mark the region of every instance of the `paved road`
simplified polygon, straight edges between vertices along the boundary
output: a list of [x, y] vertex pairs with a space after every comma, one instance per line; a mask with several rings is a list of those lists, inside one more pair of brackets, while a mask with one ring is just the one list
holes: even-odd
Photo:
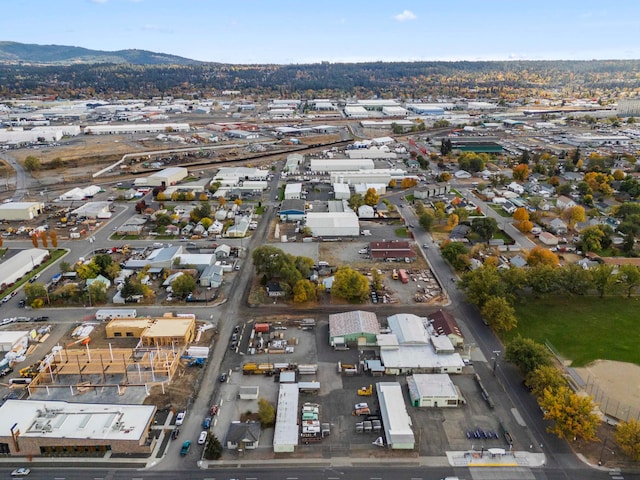
[[[607, 472], [584, 468], [568, 471], [552, 468], [534, 470], [507, 467], [501, 468], [482, 467], [474, 469], [460, 468], [455, 469], [438, 467], [428, 468], [418, 465], [399, 467], [384, 464], [384, 460], [372, 459], [369, 465], [362, 467], [316, 466], [329, 463], [323, 461], [313, 462], [301, 462], [297, 465], [277, 466], [264, 466], [249, 468], [218, 468], [202, 470], [187, 468], [164, 471], [105, 469], [91, 467], [80, 469], [39, 467], [33, 464], [31, 475], [27, 478], [39, 480], [105, 480], [162, 479], [173, 480], [177, 479], [254, 480], [436, 480], [453, 475], [465, 480], [570, 480], [574, 479], [589, 480], [615, 479], [634, 480], [640, 479], [640, 475], [627, 473], [611, 475]], [[8, 477], [11, 469], [0, 469], [0, 473]]]
[[31, 185], [35, 180], [25, 170], [22, 165], [12, 156], [6, 153], [0, 153], [0, 158], [6, 161], [15, 171], [15, 190], [12, 199], [14, 201], [22, 201], [25, 195], [28, 191]]

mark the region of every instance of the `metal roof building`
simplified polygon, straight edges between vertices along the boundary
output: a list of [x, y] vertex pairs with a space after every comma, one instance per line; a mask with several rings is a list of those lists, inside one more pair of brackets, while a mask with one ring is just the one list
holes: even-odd
[[415, 446], [415, 437], [411, 428], [412, 422], [407, 412], [400, 384], [396, 382], [381, 382], [376, 384], [376, 388], [382, 416], [386, 439], [391, 449], [407, 449], [412, 450]]
[[297, 424], [299, 391], [298, 384], [294, 383], [280, 384], [276, 414], [276, 420], [273, 441], [273, 453], [294, 452], [295, 448], [298, 443], [298, 422]]
[[372, 345], [376, 344], [376, 338], [380, 331], [380, 327], [375, 313], [359, 310], [329, 315], [329, 342], [331, 346], [335, 346], [337, 339], [343, 339], [345, 344]]
[[43, 212], [44, 212], [44, 203], [40, 202], [9, 202], [0, 204], [0, 220], [31, 220]]
[[349, 159], [345, 158], [337, 159], [318, 159], [312, 158], [310, 161], [310, 169], [314, 172], [324, 172], [347, 171], [368, 170], [372, 170], [375, 168], [373, 160], [369, 158]]
[[308, 212], [306, 215], [306, 226], [310, 228], [313, 237], [335, 237], [360, 236], [358, 216], [353, 212]]
[[414, 407], [454, 407], [458, 406], [460, 399], [460, 393], [448, 374], [416, 374], [407, 378], [407, 383], [409, 392], [409, 396]]
[[400, 345], [405, 345], [409, 344], [416, 345], [427, 345], [429, 342], [429, 336], [425, 328], [424, 323], [428, 319], [411, 314], [400, 313], [389, 317], [387, 319], [389, 327], [396, 336]]
[[50, 254], [47, 250], [36, 248], [31, 248], [20, 251], [0, 264], [0, 273], [1, 283], [9, 285], [14, 283], [19, 279], [42, 263]]

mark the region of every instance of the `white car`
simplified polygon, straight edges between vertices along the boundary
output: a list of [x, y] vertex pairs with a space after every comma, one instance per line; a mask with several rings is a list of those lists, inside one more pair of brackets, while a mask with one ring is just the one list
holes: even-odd
[[356, 410], [368, 408], [368, 404], [366, 403], [356, 403], [354, 409]]
[[185, 417], [186, 416], [186, 412], [179, 412], [176, 418], [176, 420], [175, 425], [178, 426], [182, 425]]
[[203, 445], [206, 441], [208, 435], [207, 431], [201, 431], [201, 432], [198, 439], [198, 443], [199, 445]]
[[11, 472], [11, 476], [25, 476], [29, 475], [30, 471], [30, 469], [28, 468], [23, 467], [15, 469]]

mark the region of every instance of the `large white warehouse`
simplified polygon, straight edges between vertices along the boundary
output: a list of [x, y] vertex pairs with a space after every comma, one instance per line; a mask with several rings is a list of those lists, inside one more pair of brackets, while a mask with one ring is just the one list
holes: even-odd
[[396, 180], [396, 182], [400, 182], [405, 178], [417, 178], [416, 176], [408, 175], [404, 170], [398, 169], [378, 169], [374, 170], [346, 171], [331, 172], [331, 183], [345, 183], [352, 185], [362, 183], [383, 184], [388, 185], [391, 180]]
[[159, 186], [170, 186], [176, 184], [188, 176], [188, 169], [181, 167], [170, 167], [158, 172], [156, 172], [145, 178], [136, 179], [135, 183], [136, 185]]
[[306, 226], [310, 228], [313, 237], [334, 237], [359, 236], [360, 232], [359, 227], [359, 222], [356, 213], [352, 212], [310, 212], [306, 214]]
[[144, 124], [129, 124], [99, 125], [87, 126], [83, 129], [85, 134], [101, 135], [116, 134], [154, 133], [181, 132], [190, 132], [190, 125], [187, 123], [176, 123], [160, 124], [146, 123]]
[[20, 251], [0, 264], [0, 277], [5, 285], [11, 285], [26, 274], [37, 267], [50, 254], [47, 250], [35, 248]]
[[6, 203], [0, 204], [0, 220], [30, 220], [44, 212], [44, 203], [40, 202], [10, 202]]
[[370, 170], [374, 170], [374, 164], [373, 160], [369, 158], [370, 159], [310, 159], [310, 171], [317, 172], [351, 171], [363, 169]]

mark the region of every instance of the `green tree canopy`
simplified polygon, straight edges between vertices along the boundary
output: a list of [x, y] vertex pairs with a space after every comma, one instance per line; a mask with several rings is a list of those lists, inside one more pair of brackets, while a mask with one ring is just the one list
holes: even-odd
[[498, 230], [498, 226], [496, 221], [494, 218], [486, 217], [480, 217], [478, 218], [474, 218], [471, 224], [471, 230], [478, 235], [481, 239], [485, 241], [489, 241]]
[[195, 291], [197, 286], [196, 281], [194, 277], [188, 273], [183, 273], [183, 274], [174, 279], [171, 285], [172, 291], [174, 295], [184, 298]]
[[481, 310], [481, 314], [486, 320], [489, 325], [497, 331], [508, 331], [516, 327], [517, 322], [514, 309], [504, 297], [493, 296], [488, 298]]
[[259, 409], [258, 414], [261, 424], [263, 428], [267, 428], [273, 426], [275, 423], [275, 408], [270, 402], [263, 398], [259, 398], [258, 403]]
[[369, 294], [369, 282], [365, 276], [349, 267], [341, 267], [335, 272], [334, 281], [331, 290], [332, 295], [350, 302], [359, 302], [361, 303], [367, 299]]
[[517, 366], [525, 378], [538, 367], [551, 365], [551, 356], [546, 346], [538, 343], [531, 339], [518, 336], [507, 344], [505, 359]]

